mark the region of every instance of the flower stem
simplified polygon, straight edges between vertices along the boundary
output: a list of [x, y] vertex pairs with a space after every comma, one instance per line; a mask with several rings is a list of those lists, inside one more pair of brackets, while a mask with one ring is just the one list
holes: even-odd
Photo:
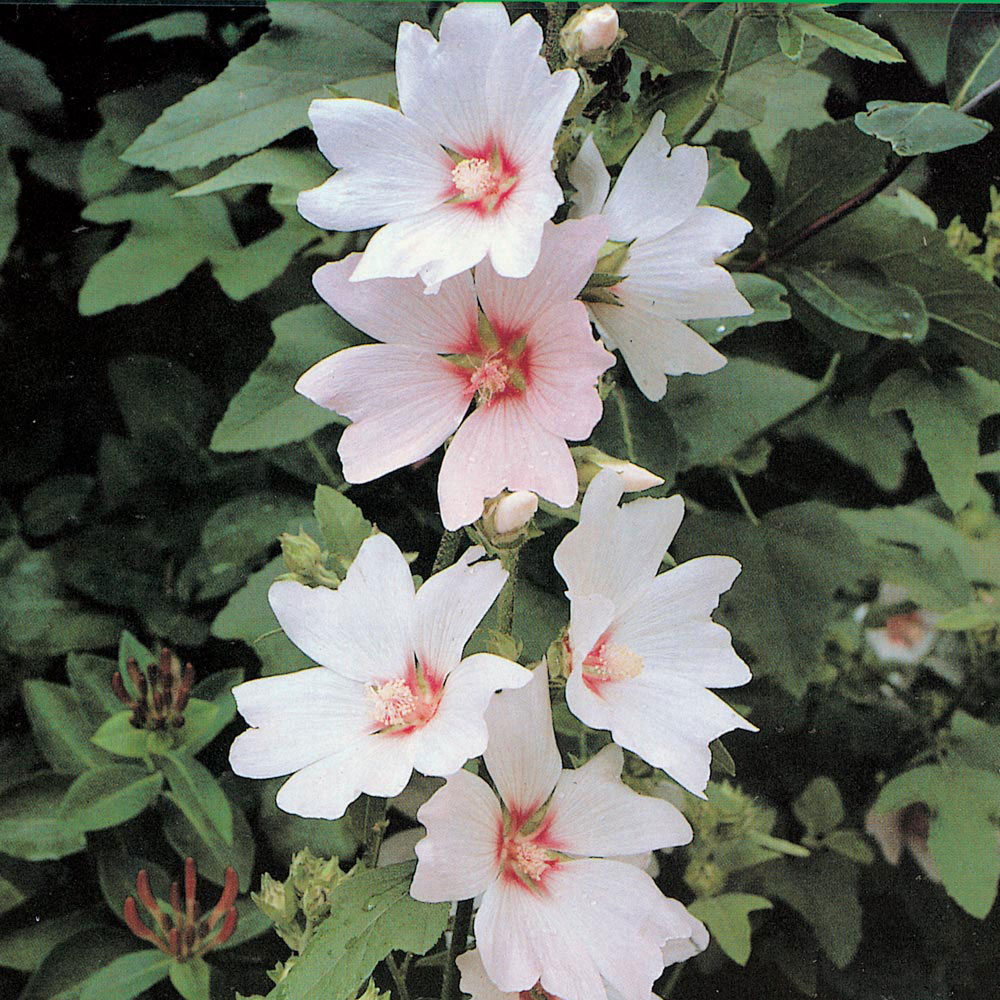
[[514, 604], [519, 547], [506, 551], [501, 557], [502, 564], [509, 574], [499, 596], [497, 623], [498, 630], [505, 635], [512, 636], [514, 623]]
[[636, 463], [636, 456], [627, 405], [624, 395], [619, 385], [615, 382], [611, 389], [611, 395], [614, 400], [621, 422], [623, 443], [625, 444], [626, 454], [628, 461]]
[[740, 28], [745, 15], [741, 5], [737, 4], [729, 30], [717, 77], [707, 96], [705, 104], [697, 118], [685, 130], [681, 139], [682, 143], [690, 141], [710, 119], [721, 101], [723, 90], [730, 68], [735, 50]]
[[385, 965], [389, 972], [396, 987], [396, 994], [397, 1000], [410, 1000], [409, 992], [406, 983], [405, 966], [401, 970], [390, 951], [384, 960]]
[[728, 480], [738, 500], [743, 511], [747, 517], [755, 526], [759, 526], [760, 522], [752, 509], [739, 481], [733, 470], [727, 470], [726, 473]]
[[461, 532], [446, 530], [441, 539], [432, 568], [432, 575], [450, 566], [454, 561], [461, 537]]
[[456, 959], [465, 951], [471, 926], [473, 903], [472, 899], [458, 901], [454, 920], [451, 939], [448, 950], [448, 954], [444, 969], [441, 996], [441, 1000], [453, 1000], [458, 994], [456, 976], [457, 969]]
[[363, 821], [364, 835], [364, 841], [363, 860], [365, 867], [372, 868], [376, 867], [383, 837], [388, 824], [386, 818], [387, 798], [379, 796], [364, 795], [364, 817]]
[[310, 437], [305, 440], [307, 448], [313, 457], [320, 469], [329, 481], [330, 485], [337, 489], [343, 484], [343, 479], [336, 472], [330, 464], [313, 438], [314, 437]]

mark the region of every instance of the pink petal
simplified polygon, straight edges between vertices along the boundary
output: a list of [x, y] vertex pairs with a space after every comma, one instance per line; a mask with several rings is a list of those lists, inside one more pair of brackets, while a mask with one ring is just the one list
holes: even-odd
[[[551, 306], [573, 301], [593, 273], [599, 251], [607, 237], [607, 223], [597, 215], [588, 219], [567, 221], [557, 226], [549, 222], [544, 225], [537, 263], [529, 276], [522, 278], [502, 278], [491, 264], [485, 263], [478, 268], [476, 274], [476, 290], [483, 308], [495, 329], [511, 335], [523, 335]], [[542, 340], [544, 331], [538, 330], [538, 340]]]
[[233, 691], [240, 713], [252, 728], [237, 737], [230, 750], [230, 763], [234, 772], [244, 777], [267, 778], [290, 773], [338, 751], [364, 736], [370, 726], [362, 685], [325, 668], [315, 668], [288, 674], [257, 679], [236, 686]]
[[467, 658], [448, 675], [436, 715], [415, 734], [414, 767], [425, 775], [446, 776], [456, 773], [470, 759], [481, 755], [487, 747], [489, 735], [484, 713], [497, 690], [523, 687], [531, 678], [531, 672], [507, 659], [487, 653], [480, 653]]
[[472, 397], [467, 373], [440, 357], [417, 348], [391, 344], [379, 344], [345, 349], [317, 363], [298, 380], [296, 390], [326, 408], [333, 409], [355, 421], [342, 434], [338, 449], [347, 482], [366, 482], [430, 455], [456, 429]]
[[415, 648], [419, 661], [431, 675], [442, 679], [461, 661], [463, 648], [474, 630], [496, 599], [508, 576], [498, 560], [483, 561], [484, 550], [480, 547], [474, 547], [463, 554], [458, 562], [428, 579], [420, 588], [416, 596]]
[[877, 813], [870, 808], [864, 819], [864, 831], [876, 840], [887, 862], [893, 865], [898, 865], [901, 861], [904, 843], [904, 836], [902, 825], [903, 808], [887, 813]]
[[446, 528], [454, 530], [477, 519], [482, 514], [484, 500], [506, 490], [530, 490], [560, 506], [568, 507], [575, 501], [578, 487], [576, 469], [564, 439], [549, 432], [535, 419], [525, 401], [509, 397], [478, 408], [463, 423], [446, 451], [439, 476], [438, 493], [442, 519]]
[[309, 112], [321, 152], [339, 171], [321, 186], [301, 193], [298, 200], [299, 213], [312, 223], [326, 229], [347, 231], [369, 228], [395, 219], [425, 212], [450, 197], [452, 161], [430, 133], [394, 109], [373, 102], [348, 98], [313, 100]]
[[426, 902], [438, 902], [471, 898], [484, 892], [495, 880], [499, 872], [498, 848], [502, 825], [500, 804], [485, 781], [466, 771], [459, 770], [419, 809], [417, 819], [427, 828], [427, 836], [416, 845], [418, 863], [410, 888], [412, 898]]
[[612, 743], [576, 770], [564, 770], [556, 786], [546, 814], [552, 822], [545, 835], [545, 843], [558, 851], [589, 857], [611, 857], [636, 854], [687, 843], [693, 838], [691, 828], [677, 809], [661, 799], [640, 795], [623, 784], [620, 776], [624, 761], [622, 750]]
[[569, 168], [568, 179], [576, 190], [571, 213], [574, 218], [581, 218], [600, 213], [607, 198], [610, 187], [610, 176], [594, 141], [593, 136], [588, 134], [576, 158]]
[[412, 634], [414, 607], [413, 585], [408, 565], [396, 545], [386, 534], [376, 534], [364, 541], [341, 586], [336, 591], [323, 587], [311, 588], [294, 581], [279, 581], [271, 585], [267, 596], [281, 627], [291, 641], [309, 657], [336, 673], [353, 680], [366, 683], [405, 675], [413, 656]]
[[563, 770], [552, 726], [547, 670], [540, 666], [533, 671], [529, 684], [519, 690], [506, 691], [493, 698], [485, 715], [489, 729], [489, 743], [484, 755], [486, 766], [508, 811], [522, 818], [529, 816], [549, 797]]
[[704, 191], [708, 176], [707, 154], [704, 148], [683, 146], [672, 151], [662, 133], [665, 117], [663, 112], [656, 112], [646, 132], [629, 155], [606, 202], [603, 213], [611, 223], [611, 239], [626, 240], [659, 236], [679, 225], [694, 211]]
[[563, 200], [563, 193], [547, 162], [528, 173], [523, 171], [516, 186], [495, 214], [489, 253], [489, 264], [499, 274], [514, 279], [525, 278], [531, 274], [538, 260], [542, 245], [543, 229]]
[[361, 259], [361, 254], [352, 254], [344, 259], [324, 265], [313, 274], [313, 285], [325, 301], [351, 324], [375, 339], [387, 343], [405, 345], [437, 353], [463, 353], [477, 336], [477, 304], [470, 274], [462, 274], [444, 283], [437, 295], [426, 296], [424, 283], [417, 278], [403, 280], [391, 278], [354, 282], [349, 279]]

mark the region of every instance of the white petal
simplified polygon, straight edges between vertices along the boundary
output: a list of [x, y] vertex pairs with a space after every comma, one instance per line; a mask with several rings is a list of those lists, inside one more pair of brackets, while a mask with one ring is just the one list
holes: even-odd
[[626, 608], [619, 611], [612, 641], [632, 650], [642, 657], [646, 669], [661, 671], [707, 687], [734, 687], [750, 681], [750, 670], [734, 651], [728, 630], [711, 620], [710, 615], [718, 605], [719, 595], [729, 589], [741, 569], [738, 561], [726, 556], [704, 556], [684, 563], [662, 574]]
[[[528, 332], [534, 323], [555, 304], [568, 303], [574, 299], [593, 273], [599, 251], [607, 237], [607, 223], [596, 216], [582, 220], [571, 220], [558, 225], [546, 223], [542, 231], [541, 247], [534, 270], [525, 278], [503, 278], [488, 262], [476, 269], [476, 290], [484, 311], [501, 337], [513, 339]], [[539, 342], [544, 339], [544, 330], [538, 333]]]
[[519, 992], [503, 992], [490, 980], [485, 971], [478, 949], [473, 949], [462, 954], [455, 961], [461, 975], [460, 982], [460, 988], [463, 993], [471, 996], [472, 1000], [519, 1000]]
[[294, 581], [278, 581], [269, 588], [268, 598], [281, 627], [291, 641], [317, 663], [353, 680], [367, 682], [403, 677], [412, 663], [413, 584], [408, 565], [392, 539], [382, 533], [365, 539], [341, 586], [335, 591], [324, 587], [310, 588]]
[[393, 344], [378, 344], [347, 348], [317, 363], [300, 378], [295, 389], [318, 404], [347, 416], [354, 421], [342, 434], [338, 447], [345, 479], [353, 483], [366, 482], [425, 457], [441, 445], [460, 423], [472, 394], [467, 373], [437, 355], [418, 348]]
[[[611, 470], [602, 470], [591, 482], [583, 499], [579, 524], [567, 534], [556, 550], [554, 557], [555, 566], [566, 582], [570, 597], [600, 594], [610, 599], [618, 610], [629, 607], [634, 599], [652, 582], [683, 517], [683, 500], [677, 496], [663, 499], [640, 498], [619, 508], [617, 504], [624, 490], [621, 478]], [[581, 657], [588, 654], [588, 650], [580, 650]]]
[[427, 836], [416, 845], [418, 863], [410, 889], [412, 897], [427, 903], [471, 898], [484, 892], [495, 880], [499, 872], [498, 841], [502, 831], [501, 809], [497, 798], [484, 781], [471, 773], [460, 770], [420, 808], [416, 817], [427, 828]]
[[606, 202], [603, 213], [611, 222], [611, 239], [622, 240], [659, 236], [680, 224], [695, 210], [706, 186], [708, 175], [707, 153], [704, 148], [681, 146], [672, 151], [662, 133], [665, 115], [658, 111], [653, 117], [647, 130], [627, 159]]
[[406, 735], [373, 733], [341, 752], [318, 761], [299, 771], [286, 781], [278, 791], [276, 803], [284, 811], [307, 817], [329, 819], [339, 819], [351, 803], [362, 793], [391, 798], [404, 790], [412, 772], [411, 742]]
[[489, 743], [484, 755], [486, 766], [508, 811], [513, 815], [524, 818], [530, 815], [549, 797], [562, 771], [562, 765], [553, 730], [547, 671], [540, 667], [533, 670], [530, 682], [520, 690], [506, 691], [493, 697], [486, 714], [489, 731]]
[[569, 641], [575, 669], [574, 673], [578, 675], [583, 660], [598, 642], [604, 632], [608, 629], [615, 617], [615, 605], [609, 598], [599, 594], [571, 595]]
[[689, 960], [706, 949], [710, 939], [709, 932], [703, 923], [691, 915], [679, 901], [667, 898], [667, 902], [675, 913], [680, 933], [668, 939], [663, 946], [662, 951], [665, 966]]
[[691, 828], [678, 810], [664, 800], [638, 794], [623, 784], [620, 777], [624, 759], [621, 748], [613, 744], [604, 748], [580, 768], [572, 771], [564, 770], [558, 782], [546, 814], [552, 822], [546, 833], [546, 845], [566, 853], [590, 857], [607, 857], [635, 854], [688, 843], [692, 836]]
[[497, 690], [523, 687], [531, 680], [531, 672], [507, 659], [489, 653], [480, 653], [467, 658], [448, 675], [441, 701], [434, 717], [415, 733], [414, 767], [425, 775], [447, 776], [455, 773], [470, 759], [481, 755], [487, 747], [489, 735], [484, 715], [488, 704]]
[[313, 274], [313, 285], [324, 300], [355, 327], [381, 342], [408, 345], [439, 353], [462, 353], [477, 340], [477, 310], [471, 275], [463, 274], [443, 283], [438, 295], [426, 296], [423, 282], [416, 278], [408, 279], [385, 278], [353, 283], [349, 278], [360, 261], [361, 254], [351, 254], [344, 259], [324, 265]]
[[415, 648], [419, 661], [430, 674], [441, 679], [460, 662], [464, 645], [496, 599], [508, 576], [498, 560], [480, 560], [484, 552], [480, 546], [467, 551], [457, 563], [434, 575], [421, 586], [416, 596]]
[[610, 187], [610, 176], [595, 143], [592, 135], [588, 134], [578, 155], [569, 168], [568, 179], [576, 190], [576, 194], [573, 198], [572, 216], [579, 218], [600, 213], [607, 198]]
[[720, 369], [727, 359], [699, 335], [679, 321], [649, 307], [649, 300], [640, 296], [630, 296], [626, 282], [619, 286], [620, 305], [590, 304], [590, 310], [599, 331], [606, 340], [620, 350], [637, 385], [646, 397], [654, 401], [661, 399], [666, 391], [666, 375], [705, 374]]
[[293, 673], [257, 679], [236, 686], [233, 690], [239, 712], [252, 728], [237, 737], [230, 751], [230, 763], [234, 772], [244, 777], [263, 778], [286, 774], [313, 763], [363, 737], [371, 727], [362, 685], [324, 668], [314, 668]]
[[339, 171], [321, 186], [301, 193], [298, 200], [299, 213], [312, 223], [326, 229], [348, 231], [368, 228], [396, 219], [423, 213], [449, 198], [452, 192], [451, 171], [454, 165], [439, 144], [420, 125], [391, 108], [373, 102], [348, 98], [314, 100], [308, 110], [321, 152]]
[[568, 507], [575, 501], [578, 489], [576, 468], [564, 439], [549, 432], [535, 419], [523, 397], [519, 400], [508, 397], [475, 409], [461, 426], [447, 449], [440, 471], [438, 493], [442, 519], [446, 528], [452, 531], [481, 517], [485, 499], [504, 491], [531, 490], [559, 506]]

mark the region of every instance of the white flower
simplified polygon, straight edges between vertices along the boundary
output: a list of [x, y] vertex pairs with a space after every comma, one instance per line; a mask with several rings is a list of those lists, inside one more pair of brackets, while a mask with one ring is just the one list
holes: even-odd
[[513, 535], [528, 525], [538, 510], [538, 496], [530, 491], [521, 490], [514, 492], [501, 494], [488, 505], [483, 517], [496, 536]]
[[610, 730], [615, 741], [665, 771], [692, 793], [703, 795], [710, 774], [710, 741], [735, 728], [756, 729], [706, 688], [739, 686], [751, 679], [748, 667], [734, 652], [728, 631], [710, 618], [721, 594], [729, 589], [741, 569], [739, 562], [726, 556], [703, 556], [656, 575], [663, 557], [684, 516], [682, 499], [640, 499], [618, 508], [624, 488], [620, 477], [605, 469], [594, 478], [582, 502], [580, 522], [560, 543], [553, 560], [566, 583], [571, 605], [569, 640], [570, 670], [566, 688], [567, 705], [578, 718], [593, 728]]
[[[865, 640], [880, 661], [910, 665], [918, 663], [923, 660], [935, 645], [939, 634], [935, 627], [940, 615], [918, 608], [910, 610], [901, 610], [886, 617], [882, 627], [865, 627]], [[885, 608], [909, 602], [909, 595], [905, 589], [897, 585], [882, 583], [876, 602], [877, 607]], [[863, 622], [870, 610], [868, 605], [860, 605], [855, 612], [855, 618]]]
[[688, 842], [692, 832], [683, 816], [667, 802], [639, 795], [621, 783], [622, 750], [610, 744], [579, 769], [563, 771], [552, 728], [546, 669], [539, 667], [526, 688], [497, 695], [487, 711], [490, 738], [484, 760], [501, 800], [484, 780], [467, 771], [457, 772], [420, 810], [417, 817], [427, 829], [427, 837], [417, 844], [418, 863], [410, 891], [414, 898], [428, 902], [482, 897], [474, 925], [478, 951], [488, 979], [500, 993], [520, 992], [536, 986], [561, 1000], [603, 1000], [611, 989], [625, 1000], [649, 1000], [651, 988], [664, 966], [663, 947], [667, 942], [691, 938], [691, 919], [676, 901], [666, 899], [643, 869], [615, 858]]
[[396, 72], [400, 111], [365, 100], [341, 98], [313, 100], [309, 114], [322, 152], [339, 171], [321, 186], [299, 195], [299, 212], [311, 222], [328, 229], [353, 230], [383, 226], [371, 239], [350, 280], [421, 275], [431, 292], [445, 279], [476, 265], [488, 254], [498, 274], [518, 278], [530, 273], [538, 256], [542, 227], [564, 199], [551, 167], [554, 138], [578, 84], [576, 72], [565, 70], [552, 74], [539, 54], [543, 32], [527, 14], [511, 25], [503, 4], [464, 3], [444, 14], [438, 42], [429, 32], [408, 21], [400, 24], [396, 56]]
[[614, 271], [626, 277], [609, 290], [617, 303], [592, 302], [588, 306], [599, 331], [609, 345], [620, 350], [640, 390], [653, 401], [661, 398], [667, 389], [665, 375], [704, 374], [724, 366], [725, 358], [681, 320], [750, 314], [753, 310], [738, 291], [731, 276], [714, 259], [739, 245], [752, 227], [745, 219], [717, 208], [699, 205], [709, 175], [705, 148], [682, 146], [671, 149], [662, 135], [664, 113], [656, 112], [646, 132], [624, 164], [609, 197], [610, 178], [592, 137], [588, 137], [567, 175], [577, 191], [573, 215], [602, 214], [610, 223], [610, 240], [629, 244], [624, 261], [616, 260]]
[[293, 581], [276, 581], [269, 590], [269, 601], [285, 634], [321, 667], [255, 680], [237, 686], [233, 691], [239, 710], [252, 728], [238, 737], [229, 752], [232, 770], [245, 777], [264, 778], [295, 773], [279, 790], [276, 804], [287, 812], [336, 820], [360, 793], [392, 797], [404, 789], [414, 769], [426, 775], [446, 776], [486, 748], [485, 708], [497, 689], [524, 685], [531, 673], [507, 659], [484, 653], [462, 659], [463, 646], [502, 588], [507, 574], [496, 561], [473, 562], [483, 554], [482, 548], [469, 549], [455, 565], [429, 578], [416, 593], [406, 560], [388, 535], [376, 534], [365, 541], [339, 589], [310, 588]]

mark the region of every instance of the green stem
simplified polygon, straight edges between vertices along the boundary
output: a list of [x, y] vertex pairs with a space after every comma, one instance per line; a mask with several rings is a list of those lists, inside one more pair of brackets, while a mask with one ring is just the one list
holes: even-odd
[[687, 963], [683, 962], [676, 965], [666, 983], [661, 995], [664, 1000], [671, 1000], [674, 991], [682, 975]]
[[558, 46], [559, 34], [564, 23], [567, 4], [566, 2], [549, 2], [545, 4], [547, 15], [542, 55], [551, 69], [556, 70], [559, 50]]
[[331, 486], [338, 490], [343, 483], [343, 479], [336, 472], [330, 464], [313, 438], [309, 436], [306, 440], [307, 447], [320, 469], [327, 478]]
[[734, 470], [726, 470], [726, 475], [733, 491], [737, 498], [743, 511], [747, 517], [755, 526], [759, 526], [760, 522], [751, 507]]
[[365, 867], [372, 868], [376, 867], [383, 837], [388, 824], [386, 819], [387, 801], [386, 797], [365, 795], [363, 824], [364, 828], [364, 843], [363, 860]]
[[456, 971], [457, 972], [456, 960], [466, 949], [471, 926], [473, 903], [472, 899], [458, 901], [443, 977], [441, 996], [441, 1000], [454, 1000], [458, 995]]
[[700, 114], [688, 127], [683, 134], [682, 143], [690, 141], [710, 119], [721, 101], [723, 90], [730, 68], [743, 18], [746, 16], [739, 4], [734, 12], [717, 76]]
[[454, 561], [461, 538], [461, 532], [446, 530], [441, 539], [432, 568], [432, 575], [451, 565]]
[[627, 405], [624, 395], [619, 385], [615, 383], [612, 387], [610, 393], [615, 402], [622, 428], [622, 435], [628, 461], [636, 463], [636, 456]]
[[404, 971], [400, 969], [392, 954], [386, 956], [384, 961], [396, 987], [397, 1000], [410, 1000]]
[[514, 605], [519, 547], [505, 551], [501, 557], [502, 564], [509, 574], [499, 596], [497, 624], [498, 630], [504, 634], [509, 636], [513, 635], [514, 617]]

